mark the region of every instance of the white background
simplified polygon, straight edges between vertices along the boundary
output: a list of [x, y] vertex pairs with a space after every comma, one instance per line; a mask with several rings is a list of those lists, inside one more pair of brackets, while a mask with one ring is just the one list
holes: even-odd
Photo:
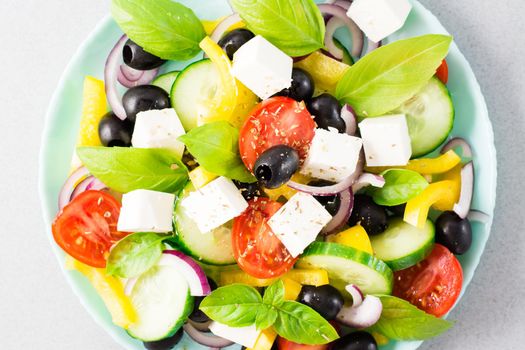
[[[107, 350], [120, 348], [90, 318], [68, 286], [51, 251], [41, 216], [37, 187], [38, 153], [45, 112], [52, 93], [65, 66], [81, 42], [108, 11], [109, 0], [0, 0], [0, 349]], [[525, 167], [525, 2], [521, 0], [455, 0], [439, 1], [423, 0], [424, 4], [436, 14], [451, 33], [473, 67], [486, 97], [496, 136], [499, 164], [498, 199], [493, 231], [475, 276], [461, 303], [449, 317], [458, 323], [446, 335], [425, 344], [421, 349], [525, 349], [525, 222], [523, 209], [525, 194], [523, 182]]]

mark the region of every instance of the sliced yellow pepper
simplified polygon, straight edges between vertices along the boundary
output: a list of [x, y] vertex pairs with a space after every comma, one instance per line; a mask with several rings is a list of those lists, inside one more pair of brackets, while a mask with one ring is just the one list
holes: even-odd
[[[211, 35], [215, 29], [226, 17], [226, 16], [219, 18], [215, 20], [201, 20], [201, 24], [202, 23], [204, 28], [207, 35]], [[228, 31], [231, 31], [237, 29], [246, 27], [246, 25], [243, 21], [239, 21], [228, 28]]]
[[319, 51], [314, 52], [304, 59], [294, 64], [294, 66], [308, 71], [311, 75], [315, 83], [316, 89], [327, 92], [334, 93], [337, 84], [342, 78], [350, 66], [333, 59], [325, 55]]
[[[313, 285], [317, 286], [324, 285], [329, 283], [328, 275], [325, 270], [317, 269], [293, 269], [281, 277], [284, 279], [288, 279], [304, 285]], [[273, 283], [277, 279], [259, 279], [252, 276], [241, 270], [235, 269], [237, 270], [229, 270], [221, 271], [219, 281], [219, 285], [223, 286], [235, 283], [240, 283], [249, 285], [255, 287], [266, 287]]]
[[453, 187], [451, 189], [451, 195], [439, 200], [433, 204], [432, 208], [442, 211], [446, 211], [453, 210], [454, 205], [459, 201], [461, 188], [461, 173], [462, 165], [458, 164], [452, 169], [441, 176], [439, 180], [448, 180], [454, 183]]
[[94, 268], [86, 265], [76, 260], [71, 257], [67, 256], [65, 264], [66, 268], [72, 270], [76, 270], [83, 274], [89, 281], [102, 299], [112, 317], [113, 323], [125, 329], [126, 329], [137, 320], [137, 315], [129, 299], [124, 292], [124, 288], [121, 281], [114, 277], [107, 275], [104, 269]]
[[107, 113], [107, 100], [106, 98], [104, 82], [88, 75], [84, 80], [83, 91], [83, 95], [82, 114], [80, 124], [80, 130], [78, 142], [78, 146], [100, 146], [102, 145], [99, 137], [98, 128], [101, 118]]
[[[282, 196], [288, 200], [294, 195], [298, 192], [298, 191], [291, 188], [285, 184], [285, 185], [275, 189], [264, 189], [265, 192], [271, 200], [278, 201]], [[312, 180], [309, 176], [304, 175], [297, 173], [292, 176], [292, 181], [305, 184]]]
[[328, 236], [327, 241], [337, 243], [357, 249], [368, 253], [374, 255], [370, 239], [365, 229], [361, 226], [357, 225], [337, 234], [332, 235]]
[[207, 171], [201, 166], [200, 166], [189, 172], [189, 177], [195, 189], [199, 189], [201, 188], [218, 177], [217, 175]]
[[453, 190], [455, 185], [454, 181], [445, 180], [429, 184], [418, 196], [416, 196], [407, 202], [404, 214], [404, 221], [419, 228], [423, 228], [427, 219], [429, 210], [432, 205], [438, 201], [453, 200], [454, 191]]
[[365, 167], [366, 171], [372, 173], [379, 174], [389, 169], [395, 168], [398, 169], [405, 169], [414, 171], [425, 175], [440, 174], [448, 172], [460, 163], [462, 159], [452, 150], [450, 150], [436, 158], [423, 158], [410, 160], [406, 166], [386, 167]]

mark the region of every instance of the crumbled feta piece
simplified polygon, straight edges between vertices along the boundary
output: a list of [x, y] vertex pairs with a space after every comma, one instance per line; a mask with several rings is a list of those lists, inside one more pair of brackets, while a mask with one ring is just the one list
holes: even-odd
[[321, 230], [332, 218], [332, 217], [326, 210], [312, 195], [299, 192], [288, 200], [288, 202], [283, 206], [269, 219], [268, 224], [274, 233], [288, 250], [293, 257], [300, 255], [308, 245], [314, 241]]
[[118, 230], [124, 232], [152, 232], [163, 233], [172, 231], [172, 224], [175, 195], [168, 193], [140, 189], [124, 194], [122, 198], [122, 206], [117, 226]]
[[340, 182], [349, 176], [355, 171], [362, 145], [362, 141], [360, 138], [340, 133], [333, 129], [329, 131], [322, 129], [316, 129], [314, 137], [307, 157], [299, 173], [319, 179], [335, 182]]
[[136, 120], [132, 137], [132, 146], [138, 148], [166, 148], [172, 150], [182, 158], [185, 147], [183, 143], [177, 140], [178, 137], [186, 133], [176, 112], [173, 108], [159, 110], [152, 110], [141, 112], [137, 114]]
[[229, 340], [241, 345], [247, 348], [252, 348], [255, 346], [256, 342], [259, 337], [261, 332], [257, 330], [255, 325], [244, 327], [236, 328], [225, 325], [218, 322], [214, 321], [209, 326], [210, 331], [215, 335]]
[[408, 0], [354, 0], [349, 9], [347, 14], [359, 27], [366, 35], [370, 39], [376, 43], [384, 39], [398, 30], [403, 26], [410, 12], [412, 7]]
[[359, 124], [360, 131], [363, 142], [367, 166], [403, 166], [407, 164], [410, 159], [412, 153], [411, 144], [407, 123], [405, 115], [394, 115], [379, 117], [367, 118]]
[[232, 181], [224, 177], [219, 177], [201, 188], [193, 192], [180, 203], [184, 209], [186, 214], [194, 221], [201, 232], [206, 233], [226, 223], [241, 214], [248, 206], [248, 204]]
[[280, 91], [291, 86], [293, 63], [293, 59], [287, 55], [261, 36], [257, 36], [252, 39], [240, 47], [238, 51], [234, 54], [233, 61], [232, 74], [248, 88], [263, 100], [268, 98]]

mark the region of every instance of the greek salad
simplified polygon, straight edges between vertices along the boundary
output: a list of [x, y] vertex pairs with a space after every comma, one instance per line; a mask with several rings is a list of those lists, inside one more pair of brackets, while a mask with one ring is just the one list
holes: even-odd
[[103, 300], [114, 323], [149, 349], [175, 349], [184, 334], [205, 347], [220, 349], [236, 344], [248, 349], [373, 350], [394, 341], [425, 340], [443, 333], [453, 325], [443, 318], [455, 303], [462, 289], [462, 268], [456, 256], [467, 252], [473, 240], [470, 220], [483, 220], [485, 214], [471, 210], [474, 178], [473, 153], [466, 140], [451, 137], [455, 117], [453, 100], [447, 90], [448, 70], [446, 58], [452, 38], [434, 33], [392, 42], [388, 36], [402, 28], [412, 9], [409, 0], [340, 0], [317, 4], [312, 0], [229, 0], [233, 14], [211, 21], [200, 20], [190, 8], [172, 0], [111, 0], [112, 16], [124, 33], [107, 57], [103, 80], [89, 76], [85, 78], [80, 132], [71, 173], [60, 192], [58, 213], [51, 227], [54, 240], [66, 253], [66, 266], [84, 275]]

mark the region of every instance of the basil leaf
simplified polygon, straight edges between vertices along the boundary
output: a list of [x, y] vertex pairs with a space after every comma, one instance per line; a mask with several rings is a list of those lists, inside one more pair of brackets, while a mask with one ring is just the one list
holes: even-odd
[[243, 182], [256, 182], [255, 178], [246, 168], [240, 157], [238, 144], [239, 136], [238, 130], [225, 121], [219, 121], [208, 123], [191, 130], [186, 134], [179, 137], [179, 140], [185, 144], [188, 150], [196, 159], [199, 164], [209, 172]]
[[428, 183], [422, 175], [414, 171], [401, 169], [390, 169], [382, 174], [385, 180], [385, 185], [381, 188], [373, 189], [373, 199], [377, 204], [387, 206], [394, 206], [405, 203], [422, 192], [428, 185]]
[[273, 307], [262, 303], [259, 307], [256, 317], [255, 323], [257, 330], [263, 330], [268, 328], [272, 326], [276, 320], [278, 316], [278, 311]]
[[321, 316], [310, 307], [294, 301], [283, 301], [278, 308], [279, 315], [274, 324], [274, 328], [279, 335], [291, 341], [303, 344], [313, 345], [326, 344], [338, 338], [338, 335], [334, 328]]
[[206, 35], [202, 24], [193, 11], [180, 3], [169, 0], [112, 0], [111, 7], [112, 16], [124, 32], [135, 42], [148, 52], [167, 60], [187, 60], [197, 55], [200, 51], [199, 43]]
[[273, 283], [267, 288], [266, 289], [263, 298], [263, 303], [264, 303], [271, 306], [278, 305], [284, 301], [284, 293], [285, 295], [284, 285], [283, 281], [280, 279]]
[[167, 237], [155, 233], [139, 232], [130, 235], [119, 241], [111, 251], [107, 261], [106, 271], [109, 275], [113, 275], [124, 278], [129, 278], [137, 276], [148, 270], [158, 262], [162, 255], [164, 246], [162, 242]]
[[318, 50], [324, 46], [325, 26], [321, 12], [313, 0], [230, 0], [230, 3], [234, 10], [239, 13], [249, 29], [255, 33], [261, 35], [287, 54], [291, 56], [303, 56]]
[[351, 66], [336, 87], [336, 97], [343, 103], [350, 104], [359, 116], [364, 117], [382, 115], [397, 108], [423, 88], [434, 74], [447, 54], [453, 37], [442, 35], [425, 35], [397, 41], [382, 47], [368, 54]]
[[380, 319], [371, 329], [376, 331], [391, 339], [398, 340], [425, 340], [439, 335], [451, 328], [453, 323], [426, 313], [408, 302], [393, 296], [383, 295], [378, 296], [381, 300], [383, 306], [383, 310]]
[[144, 189], [172, 193], [176, 192], [184, 186], [188, 178], [188, 173], [184, 164], [179, 160], [177, 155], [171, 151], [164, 149], [145, 149], [122, 147], [77, 147], [77, 153], [82, 162], [92, 175], [99, 179], [113, 190], [124, 193], [138, 189]]
[[203, 299], [200, 305], [200, 309], [209, 317], [213, 320], [227, 325], [231, 327], [241, 327], [253, 325], [256, 320], [256, 316], [260, 308], [262, 302], [262, 298], [257, 290], [249, 286], [241, 284], [234, 284], [219, 288]]

